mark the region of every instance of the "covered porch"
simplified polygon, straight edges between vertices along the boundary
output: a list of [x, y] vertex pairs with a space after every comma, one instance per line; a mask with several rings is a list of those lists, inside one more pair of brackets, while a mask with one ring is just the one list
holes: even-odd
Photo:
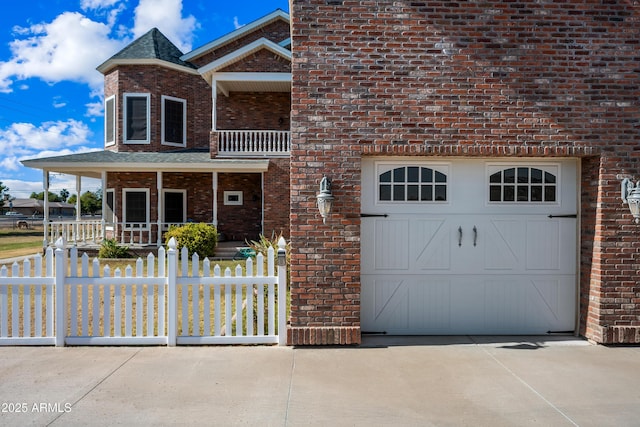
[[[45, 214], [43, 246], [53, 245], [61, 235], [68, 243], [80, 246], [99, 246], [104, 239], [115, 239], [119, 244], [138, 247], [157, 247], [163, 244], [163, 235], [171, 225], [179, 225], [191, 222], [202, 222], [211, 224], [219, 228], [219, 232], [225, 233], [224, 224], [230, 224], [228, 217], [239, 217], [246, 221], [255, 222], [256, 233], [262, 232], [264, 225], [264, 175], [269, 167], [269, 159], [212, 159], [208, 151], [191, 151], [152, 153], [128, 153], [103, 151], [22, 161], [27, 166], [43, 170], [43, 191], [49, 191], [49, 174], [53, 172], [74, 175], [76, 179], [76, 191], [78, 195], [82, 194], [81, 177], [99, 178], [102, 183], [102, 214], [100, 218], [88, 219], [81, 216], [80, 196], [76, 203], [76, 219], [57, 219]], [[239, 238], [242, 233], [234, 232], [228, 239]]]

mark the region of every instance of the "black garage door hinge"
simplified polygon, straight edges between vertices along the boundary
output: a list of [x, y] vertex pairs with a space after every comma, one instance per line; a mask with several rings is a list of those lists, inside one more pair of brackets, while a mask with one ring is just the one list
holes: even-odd
[[549, 216], [548, 214], [548, 218], [577, 218], [577, 214], [573, 214], [557, 215], [550, 214]]
[[362, 213], [361, 212], [360, 217], [388, 217], [388, 214], [372, 214]]

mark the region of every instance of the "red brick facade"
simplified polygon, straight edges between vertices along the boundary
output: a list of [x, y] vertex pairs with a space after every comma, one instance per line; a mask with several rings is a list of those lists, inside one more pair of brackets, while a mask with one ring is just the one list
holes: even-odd
[[232, 92], [229, 97], [221, 96], [217, 97], [217, 129], [222, 130], [289, 130], [291, 105], [291, 93], [273, 92], [258, 93], [254, 92]]
[[[619, 198], [621, 178], [640, 179], [640, 9], [631, 2], [558, 2], [520, 1], [456, 2], [341, 0], [294, 0], [291, 7], [293, 55], [291, 193], [292, 272], [290, 344], [339, 344], [360, 342], [360, 158], [368, 155], [514, 157], [571, 157], [580, 159], [580, 334], [600, 343], [640, 343], [640, 288], [637, 277], [640, 270], [640, 230]], [[324, 226], [316, 210], [315, 197], [320, 179], [326, 173], [331, 175], [336, 201], [331, 219]]]

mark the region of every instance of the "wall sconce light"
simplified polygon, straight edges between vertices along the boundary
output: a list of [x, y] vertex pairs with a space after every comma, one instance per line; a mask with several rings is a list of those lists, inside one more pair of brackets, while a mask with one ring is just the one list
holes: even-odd
[[624, 203], [627, 203], [630, 211], [633, 216], [636, 223], [640, 223], [640, 181], [636, 186], [632, 181], [625, 177], [621, 184], [621, 196]]
[[324, 175], [320, 183], [320, 191], [317, 197], [317, 204], [319, 211], [324, 223], [326, 223], [326, 219], [331, 212], [334, 199], [331, 190], [331, 181]]

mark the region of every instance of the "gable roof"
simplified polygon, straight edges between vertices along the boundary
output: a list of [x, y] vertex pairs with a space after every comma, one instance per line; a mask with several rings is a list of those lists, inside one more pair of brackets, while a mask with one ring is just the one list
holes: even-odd
[[268, 50], [276, 54], [289, 61], [291, 61], [291, 51], [265, 38], [261, 38], [251, 43], [244, 46], [198, 69], [199, 73], [203, 75], [207, 80], [211, 80], [207, 76], [247, 57], [263, 49]]
[[180, 57], [184, 61], [189, 61], [202, 55], [210, 51], [210, 50], [219, 48], [224, 45], [244, 36], [245, 35], [269, 24], [277, 20], [283, 20], [289, 23], [290, 21], [290, 15], [280, 9], [278, 9], [273, 12], [257, 20], [243, 26], [230, 33], [229, 33], [198, 48]]
[[151, 64], [155, 63], [163, 65], [169, 65], [193, 69], [197, 68], [194, 65], [181, 59], [183, 53], [165, 36], [155, 27], [128, 45], [96, 68], [103, 74], [115, 66], [125, 64]]

